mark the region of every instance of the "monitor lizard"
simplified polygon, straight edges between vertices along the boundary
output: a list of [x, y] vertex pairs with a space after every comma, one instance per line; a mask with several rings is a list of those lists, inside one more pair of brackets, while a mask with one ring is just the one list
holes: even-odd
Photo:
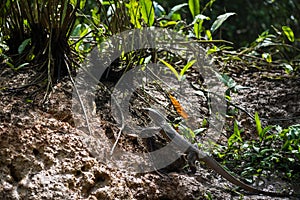
[[261, 194], [271, 196], [283, 197], [294, 196], [296, 195], [294, 194], [265, 191], [254, 187], [242, 182], [227, 171], [213, 158], [196, 147], [186, 140], [168, 123], [163, 115], [158, 111], [154, 109], [150, 108], [143, 109], [147, 111], [150, 117], [153, 121], [155, 125], [162, 129], [168, 138], [175, 144], [180, 147], [185, 147], [186, 151], [185, 152], [188, 156], [188, 162], [191, 163], [195, 162], [197, 160], [203, 161], [209, 167], [233, 184], [253, 194]]

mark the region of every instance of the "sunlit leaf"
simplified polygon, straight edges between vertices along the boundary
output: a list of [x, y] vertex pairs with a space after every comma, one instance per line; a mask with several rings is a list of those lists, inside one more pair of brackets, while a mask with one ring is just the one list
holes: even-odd
[[181, 14], [179, 13], [173, 13], [171, 17], [171, 20], [176, 21], [180, 21], [181, 19]]
[[207, 128], [200, 128], [195, 130], [194, 131], [195, 135], [197, 135], [204, 132], [206, 129]]
[[216, 46], [214, 44], [214, 46], [208, 49], [207, 51], [207, 55], [209, 55], [218, 51], [220, 51], [220, 49]]
[[202, 21], [205, 20], [210, 20], [210, 18], [204, 15], [200, 14], [199, 14], [195, 16], [193, 21], [192, 24], [196, 23], [202, 20]]
[[153, 4], [155, 12], [155, 16], [160, 17], [164, 15], [165, 15], [165, 11], [163, 7], [159, 4], [157, 2], [153, 1]]
[[193, 61], [189, 61], [180, 72], [180, 73], [181, 78], [185, 73], [196, 61], [197, 60], [191, 60]]
[[230, 147], [236, 142], [242, 142], [242, 137], [241, 139], [240, 131], [238, 127], [237, 121], [235, 121], [234, 124], [234, 133], [229, 137], [227, 142], [229, 147]]
[[163, 27], [172, 26], [177, 24], [177, 22], [175, 21], [169, 21], [165, 22], [162, 22], [159, 24]]
[[282, 63], [282, 65], [284, 68], [286, 73], [288, 73], [288, 74], [293, 71], [293, 68], [290, 64], [286, 63]]
[[261, 135], [262, 131], [262, 128], [260, 119], [257, 112], [255, 112], [255, 119], [256, 127], [258, 134], [260, 138], [261, 139], [262, 139]]
[[286, 26], [282, 26], [282, 29], [287, 37], [289, 41], [294, 42], [295, 38], [294, 37], [294, 33], [290, 27]]
[[139, 2], [141, 6], [141, 11], [143, 19], [144, 19], [148, 26], [152, 26], [154, 22], [154, 20], [155, 14], [153, 5], [151, 0], [140, 0]]
[[205, 33], [207, 37], [208, 40], [212, 40], [212, 35], [210, 31], [211, 30], [206, 30]]
[[175, 68], [170, 64], [165, 61], [161, 59], [158, 60], [161, 62], [171, 70], [178, 80], [179, 80], [179, 75]]
[[216, 20], [214, 22], [211, 27], [211, 31], [212, 33], [220, 27], [227, 19], [229, 17], [236, 14], [237, 13], [229, 12], [231, 13], [226, 13], [218, 16]]
[[80, 0], [80, 9], [83, 9], [85, 7], [86, 1], [87, 0]]
[[203, 25], [204, 20], [210, 20], [210, 18], [204, 15], [200, 14], [198, 14], [194, 19], [192, 23], [193, 25], [194, 23], [194, 31], [196, 38], [200, 39], [201, 35], [201, 34], [203, 31], [204, 30]]
[[272, 57], [270, 53], [264, 53], [262, 54], [262, 58], [263, 58], [269, 63], [273, 62], [272, 61]]
[[168, 15], [168, 18], [171, 19], [172, 19], [173, 14], [174, 14], [178, 11], [189, 4], [185, 3], [182, 3], [184, 4], [180, 4], [173, 7], [170, 11]]
[[135, 28], [139, 28], [141, 27], [140, 20], [140, 8], [138, 2], [135, 0], [129, 0], [131, 1], [127, 4], [129, 16], [130, 16], [130, 21], [134, 26]]
[[193, 17], [194, 19], [196, 15], [200, 14], [200, 1], [198, 0], [189, 0], [188, 3], [190, 11]]

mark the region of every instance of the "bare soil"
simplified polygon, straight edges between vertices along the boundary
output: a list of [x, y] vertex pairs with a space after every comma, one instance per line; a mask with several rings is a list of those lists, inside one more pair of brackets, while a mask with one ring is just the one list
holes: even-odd
[[[16, 87], [27, 82], [25, 81], [35, 73], [28, 70], [19, 72], [15, 72], [9, 68], [1, 67], [0, 72], [0, 171], [0, 199], [6, 200], [33, 199], [120, 199], [273, 199], [290, 199], [248, 194], [240, 190], [204, 165], [199, 166], [195, 174], [186, 169], [182, 168], [182, 163], [165, 169], [165, 170], [146, 173], [135, 173], [125, 168], [116, 167], [112, 162], [99, 160], [86, 141], [88, 136], [84, 131], [75, 125], [72, 113], [72, 85], [69, 79], [63, 79], [60, 83], [56, 84], [47, 101], [43, 105], [44, 92], [38, 91], [32, 100], [29, 95], [38, 88], [32, 86], [23, 91], [17, 92], [4, 89]], [[279, 124], [285, 127], [292, 124], [300, 123], [300, 91], [300, 80], [299, 75], [287, 76], [283, 78], [276, 78], [284, 74], [280, 71], [276, 71], [265, 73], [249, 70], [232, 71], [231, 75], [239, 84], [249, 87], [233, 95], [233, 103], [244, 108], [253, 115], [256, 110], [266, 124]], [[109, 105], [105, 104], [105, 97], [99, 97], [104, 101], [98, 105], [94, 123], [97, 134], [105, 141], [115, 142], [119, 129], [115, 122], [109, 114]], [[119, 145], [123, 150], [144, 152], [145, 145], [128, 132], [120, 137]], [[245, 128], [245, 133], [250, 137], [255, 137], [255, 126], [247, 114], [240, 112], [238, 116]], [[275, 188], [281, 184], [288, 184], [281, 181], [272, 183]], [[98, 147], [99, 153], [105, 152], [105, 142], [103, 142], [103, 152]], [[134, 158], [128, 156], [128, 160]]]

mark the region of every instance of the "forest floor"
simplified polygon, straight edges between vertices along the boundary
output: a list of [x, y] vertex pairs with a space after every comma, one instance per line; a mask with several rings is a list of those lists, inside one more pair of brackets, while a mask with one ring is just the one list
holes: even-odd
[[[33, 100], [29, 96], [33, 90], [38, 89], [33, 86], [21, 91], [10, 91], [3, 88], [15, 88], [25, 83], [35, 73], [29, 70], [14, 71], [9, 68], [1, 67], [0, 72], [0, 194], [0, 199], [101, 199], [246, 199], [290, 199], [247, 194], [202, 164], [194, 174], [181, 163], [174, 164], [161, 170], [142, 173], [135, 173], [127, 167], [127, 163], [122, 163], [122, 160], [133, 161], [136, 157], [122, 153], [120, 162], [100, 159], [106, 156], [106, 149], [111, 147], [108, 143], [113, 144], [117, 137], [119, 130], [117, 123], [112, 119], [109, 105], [105, 100], [105, 94], [97, 94], [100, 102], [96, 102], [97, 108], [92, 122], [93, 128], [99, 140], [94, 142], [80, 125], [75, 125], [72, 113], [72, 82], [66, 78], [56, 85], [50, 93], [49, 98], [42, 104], [44, 93], [38, 90]], [[290, 76], [279, 70], [264, 72], [250, 68], [246, 69], [242, 66], [224, 66], [237, 83], [248, 88], [232, 95], [232, 103], [244, 108], [253, 115], [256, 110], [264, 124], [278, 124], [284, 127], [294, 124], [300, 123], [300, 119], [293, 118], [300, 115], [300, 80], [299, 75]], [[131, 152], [145, 152], [146, 145], [125, 129], [122, 134], [118, 143], [119, 149]], [[255, 123], [246, 113], [239, 111], [238, 119], [245, 130], [245, 137], [255, 138]], [[289, 186], [289, 184], [281, 180], [274, 182], [268, 183], [273, 190], [283, 184]], [[228, 119], [225, 124], [224, 135], [232, 130], [232, 120]], [[226, 137], [220, 135], [220, 142], [226, 145]]]

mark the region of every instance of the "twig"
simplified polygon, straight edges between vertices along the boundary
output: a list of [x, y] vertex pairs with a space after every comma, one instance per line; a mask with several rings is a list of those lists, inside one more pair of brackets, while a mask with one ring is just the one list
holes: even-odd
[[78, 90], [74, 81], [72, 77], [70, 69], [67, 63], [68, 62], [64, 62], [66, 63], [66, 65], [69, 75], [70, 79], [75, 90], [81, 106], [82, 107], [85, 119], [85, 121], [86, 121], [89, 134], [92, 135], [92, 130], [91, 132], [90, 124], [88, 119], [86, 110], [82, 100], [79, 94]]

